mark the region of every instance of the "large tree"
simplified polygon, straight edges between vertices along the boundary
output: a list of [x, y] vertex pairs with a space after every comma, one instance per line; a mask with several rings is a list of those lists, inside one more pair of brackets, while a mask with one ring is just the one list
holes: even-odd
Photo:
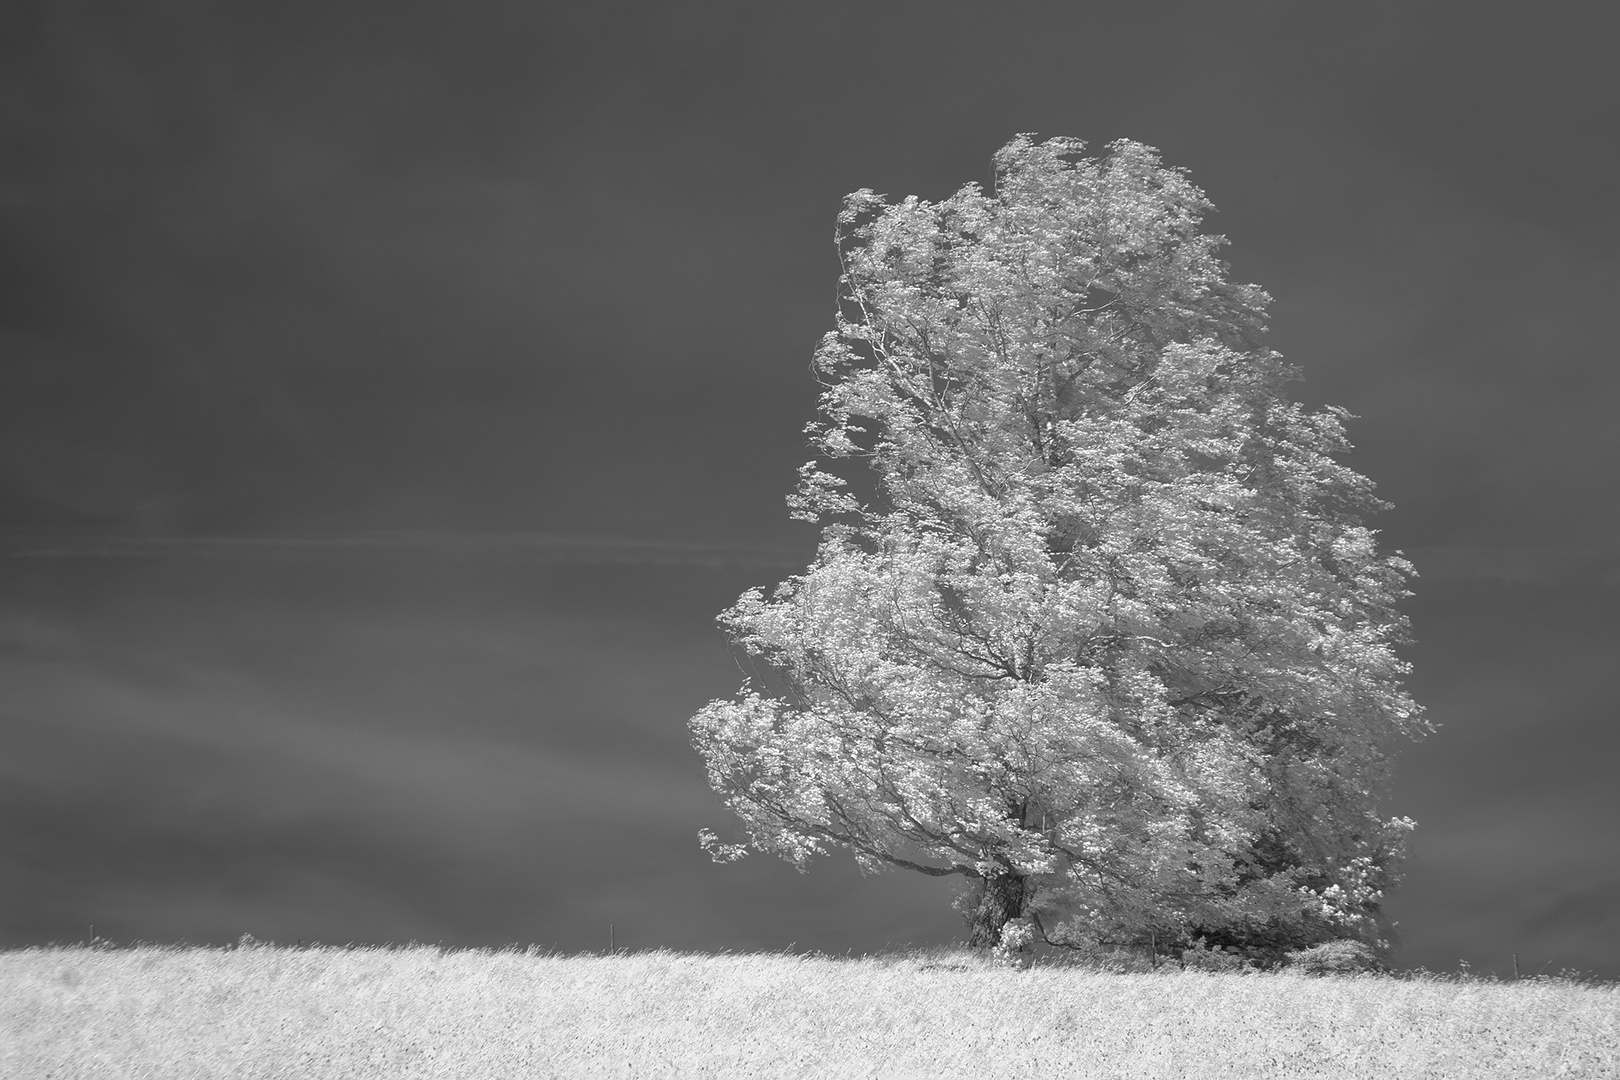
[[1268, 295], [1232, 281], [1201, 221], [1212, 208], [1201, 191], [1144, 145], [1122, 140], [1089, 158], [1078, 140], [1017, 138], [996, 154], [993, 191], [971, 185], [940, 202], [854, 192], [839, 215], [840, 317], [814, 359], [824, 392], [794, 512], [824, 527], [815, 562], [772, 592], [748, 591], [720, 620], [756, 673], [735, 699], [712, 702], [690, 721], [713, 786], [743, 823], [746, 845], [702, 839], [720, 860], [757, 848], [803, 867], [815, 854], [847, 848], [866, 871], [894, 868], [964, 877], [972, 943], [992, 946], [1034, 933], [1053, 943], [1232, 944], [1260, 952], [1344, 937], [1379, 940], [1381, 894], [1392, 883], [1409, 821], [1379, 816], [1391, 745], [1426, 726], [1401, 684], [1408, 562], [1379, 552], [1363, 517], [1382, 507], [1368, 480], [1335, 459], [1348, 449], [1340, 410], [1309, 411], [1285, 396], [1295, 371], [1262, 343]]

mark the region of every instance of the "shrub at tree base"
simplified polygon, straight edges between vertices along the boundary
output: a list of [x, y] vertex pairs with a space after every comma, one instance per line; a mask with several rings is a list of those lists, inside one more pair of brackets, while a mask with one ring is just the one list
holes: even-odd
[[1051, 945], [1127, 945], [1159, 958], [1202, 946], [1262, 958], [1341, 938], [1378, 942], [1382, 894], [1393, 883], [1410, 821], [1379, 816], [1389, 747], [1426, 726], [1401, 684], [1408, 562], [1379, 552], [1363, 517], [1382, 507], [1369, 482], [1334, 458], [1348, 449], [1340, 410], [1307, 411], [1284, 395], [1294, 370], [1261, 344], [1269, 298], [1258, 287], [1231, 283], [1201, 220], [1212, 209], [1202, 193], [1147, 146], [1121, 141], [1091, 159], [1076, 140], [1019, 138], [997, 153], [994, 191], [968, 187], [940, 203], [855, 192], [838, 219], [843, 284], [837, 326], [817, 351], [821, 418], [811, 429], [820, 457], [803, 468], [794, 513], [824, 526], [816, 561], [769, 595], [750, 590], [720, 620], [755, 674], [735, 699], [711, 702], [690, 723], [714, 788], [743, 824], [746, 844], [700, 835], [720, 861], [756, 848], [804, 868], [815, 855], [843, 848], [867, 871], [894, 868], [963, 879], [972, 944], [999, 947], [1010, 925]]
[[1179, 961], [1183, 969], [1217, 972], [1237, 972], [1250, 968], [1251, 960], [1235, 946], [1211, 947], [1205, 939], [1199, 938], [1180, 952]]
[[1375, 952], [1364, 943], [1356, 940], [1336, 940], [1317, 944], [1307, 949], [1287, 953], [1288, 966], [1305, 974], [1320, 976], [1363, 973], [1381, 970], [1383, 966]]

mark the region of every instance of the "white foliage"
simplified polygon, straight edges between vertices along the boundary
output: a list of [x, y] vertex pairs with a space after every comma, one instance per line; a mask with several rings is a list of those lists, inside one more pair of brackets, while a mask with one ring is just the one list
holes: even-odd
[[[824, 458], [804, 466], [793, 512], [825, 526], [815, 563], [767, 596], [751, 590], [720, 621], [762, 674], [735, 699], [710, 703], [691, 722], [714, 787], [743, 823], [750, 845], [804, 867], [813, 855], [846, 848], [866, 867], [1029, 879], [1046, 934], [1117, 940], [1217, 926], [1318, 926], [1320, 936], [1370, 936], [1410, 822], [1378, 816], [1389, 745], [1426, 727], [1401, 685], [1407, 562], [1379, 554], [1363, 516], [1382, 507], [1368, 481], [1333, 458], [1348, 449], [1340, 410], [1306, 411], [1283, 394], [1294, 371], [1262, 344], [1267, 295], [1227, 281], [1217, 238], [1198, 231], [1209, 205], [1200, 191], [1147, 147], [1123, 141], [1088, 159], [1077, 141], [1018, 139], [998, 153], [994, 194], [970, 186], [940, 203], [854, 193], [839, 216], [844, 303], [815, 360], [825, 388], [813, 437]], [[864, 464], [873, 494], [863, 501], [834, 470]], [[717, 858], [737, 857], [709, 833]]]

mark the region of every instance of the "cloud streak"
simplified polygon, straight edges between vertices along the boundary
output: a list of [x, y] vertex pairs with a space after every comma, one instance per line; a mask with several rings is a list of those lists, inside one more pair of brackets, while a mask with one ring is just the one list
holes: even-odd
[[435, 531], [401, 531], [325, 536], [119, 536], [16, 534], [0, 537], [0, 554], [12, 559], [162, 559], [247, 560], [320, 557], [393, 557], [549, 564], [802, 568], [812, 556], [810, 549], [696, 543], [623, 537], [538, 533], [470, 533]]
[[[411, 530], [316, 536], [120, 536], [26, 532], [0, 534], [0, 557], [15, 559], [157, 559], [254, 560], [293, 557], [390, 557], [565, 565], [626, 565], [800, 569], [814, 556], [812, 548], [688, 542], [620, 536], [533, 532], [470, 532]], [[1418, 588], [1429, 582], [1483, 581], [1546, 584], [1566, 581], [1620, 587], [1620, 552], [1597, 548], [1437, 546], [1404, 550], [1420, 574]]]
[[1531, 584], [1551, 584], [1561, 582], [1584, 582], [1612, 588], [1620, 584], [1620, 552], [1597, 548], [1447, 546], [1410, 548], [1404, 552], [1420, 574], [1416, 589], [1421, 592], [1425, 582], [1483, 581]]

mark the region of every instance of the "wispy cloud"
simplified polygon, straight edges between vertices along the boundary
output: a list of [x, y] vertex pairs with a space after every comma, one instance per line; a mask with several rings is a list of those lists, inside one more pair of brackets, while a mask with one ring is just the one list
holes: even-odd
[[1415, 566], [1422, 582], [1470, 580], [1525, 583], [1582, 582], [1609, 587], [1620, 585], [1620, 551], [1596, 548], [1543, 548], [1467, 546], [1408, 548], [1405, 553]]
[[650, 565], [710, 567], [732, 566], [786, 568], [802, 568], [812, 555], [810, 549], [698, 543], [639, 538], [542, 533], [466, 533], [426, 530], [316, 536], [125, 536], [25, 533], [0, 534], [0, 557], [34, 559], [270, 559], [292, 557], [396, 557], [565, 564]]
[[[632, 537], [554, 533], [481, 533], [417, 530], [310, 536], [134, 536], [28, 532], [0, 533], [0, 557], [32, 559], [270, 559], [290, 557], [417, 557], [481, 561], [510, 561], [551, 564], [803, 568], [813, 555], [809, 545], [799, 548], [689, 542]], [[1620, 586], [1620, 552], [1596, 548], [1553, 548], [1447, 546], [1406, 549], [1424, 582], [1470, 580], [1533, 583], [1580, 581], [1607, 587]]]

